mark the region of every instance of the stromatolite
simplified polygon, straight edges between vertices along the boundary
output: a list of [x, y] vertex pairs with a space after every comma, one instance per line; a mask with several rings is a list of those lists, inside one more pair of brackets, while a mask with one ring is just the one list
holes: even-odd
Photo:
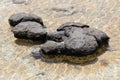
[[18, 24], [22, 22], [30, 21], [39, 23], [43, 26], [44, 25], [42, 19], [38, 16], [35, 15], [35, 14], [20, 12], [22, 13], [18, 13], [11, 15], [13, 16], [10, 16], [9, 20], [9, 24], [14, 27]]
[[[78, 24], [74, 23], [64, 23], [67, 25], [60, 26], [58, 29], [58, 33], [60, 32], [65, 35], [61, 36], [61, 37], [65, 37], [61, 42], [57, 42], [57, 41], [53, 39], [56, 42], [50, 41], [49, 41], [44, 44], [40, 47], [40, 52], [39, 50], [41, 57], [42, 55], [42, 60], [48, 61], [52, 60], [57, 61], [67, 61], [77, 63], [81, 63], [95, 59], [97, 57], [96, 55], [103, 52], [104, 51], [105, 51], [108, 45], [108, 43], [109, 37], [103, 32], [99, 30], [93, 28], [89, 28], [89, 26], [82, 25], [77, 23]], [[53, 38], [55, 37], [52, 34]]]
[[27, 39], [37, 41], [45, 41], [46, 39], [47, 32], [46, 31], [44, 27], [38, 23], [36, 22], [26, 21], [28, 22], [24, 22], [20, 23], [13, 28], [12, 31], [13, 32], [15, 37], [21, 39]]
[[72, 22], [68, 22], [60, 26], [56, 31], [52, 32], [47, 28], [44, 25], [41, 18], [35, 15], [31, 14], [22, 13], [18, 13], [18, 14], [13, 15], [9, 18], [9, 22], [12, 27], [13, 25], [12, 32], [13, 32], [15, 37], [19, 39], [26, 39], [36, 41], [46, 41], [44, 44], [40, 45], [40, 47], [39, 51], [35, 52], [33, 52], [33, 56], [37, 58], [41, 58], [41, 60], [46, 61], [65, 61], [75, 63], [81, 63], [89, 61], [94, 59], [97, 57], [96, 55], [105, 51], [108, 45], [109, 37], [103, 32], [99, 30], [92, 28], [91, 28], [87, 25], [79, 23]]
[[20, 12], [22, 13], [12, 14], [14, 15], [10, 16], [9, 20], [9, 23], [12, 27], [13, 25], [12, 32], [13, 32], [15, 37], [19, 39], [24, 39], [36, 41], [46, 41], [47, 37], [46, 39], [47, 34], [45, 25], [43, 23], [42, 19], [38, 16], [35, 15], [35, 14]]

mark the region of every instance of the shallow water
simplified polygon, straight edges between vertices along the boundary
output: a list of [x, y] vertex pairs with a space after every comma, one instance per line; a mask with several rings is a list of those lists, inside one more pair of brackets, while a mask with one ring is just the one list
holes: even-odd
[[[84, 80], [97, 80], [109, 80], [119, 80], [120, 78], [120, 25], [120, 1], [118, 0], [65, 0], [32, 0], [27, 4], [13, 4], [12, 0], [3, 0], [1, 1], [0, 2], [0, 52], [0, 80]], [[31, 56], [31, 52], [38, 44], [31, 42], [32, 41], [16, 40], [11, 32], [11, 28], [8, 23], [8, 18], [13, 14], [19, 12], [30, 12], [35, 14], [41, 17], [46, 25], [52, 30], [54, 30], [62, 24], [66, 22], [72, 21], [79, 22], [90, 25], [92, 27], [96, 28], [105, 32], [110, 38], [110, 46], [108, 50], [103, 54], [99, 56], [96, 60], [89, 63], [81, 64], [78, 65], [65, 63], [49, 63], [43, 62], [38, 59], [37, 60], [35, 59]], [[57, 8], [57, 11], [53, 9], [53, 8]]]

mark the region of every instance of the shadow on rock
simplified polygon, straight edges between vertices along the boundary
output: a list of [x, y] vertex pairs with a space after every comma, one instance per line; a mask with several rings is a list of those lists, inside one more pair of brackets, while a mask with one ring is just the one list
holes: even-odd
[[40, 48], [37, 49], [32, 52], [32, 56], [36, 59], [40, 59], [42, 61], [48, 63], [52, 63], [50, 64], [55, 63], [66, 63], [75, 65], [79, 65], [84, 66], [94, 64], [98, 61], [98, 58], [97, 57], [105, 53], [105, 50], [106, 52], [109, 45], [107, 44], [102, 46], [100, 46], [102, 47], [98, 49], [97, 52], [94, 53], [90, 55], [85, 56], [81, 56], [77, 57], [79, 56], [74, 56], [60, 55], [50, 55], [40, 54], [42, 53]]
[[17, 39], [16, 38], [15, 43], [22, 46], [28, 46], [39, 45], [45, 43], [45, 41], [34, 41], [22, 39]]

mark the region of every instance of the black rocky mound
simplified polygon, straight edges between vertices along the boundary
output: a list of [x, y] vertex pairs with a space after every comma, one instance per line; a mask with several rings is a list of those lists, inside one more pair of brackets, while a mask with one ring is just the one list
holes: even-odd
[[[53, 42], [49, 42], [49, 44], [45, 43], [41, 48], [41, 49], [43, 52], [43, 54], [54, 55], [52, 54], [59, 55], [65, 55], [80, 56], [88, 55], [93, 53], [97, 51], [99, 47], [100, 48], [102, 45], [107, 44], [108, 44], [109, 37], [103, 32], [99, 30], [93, 28], [89, 28], [89, 26], [85, 27], [87, 26], [83, 25], [76, 23], [78, 24], [74, 23], [72, 23], [68, 22], [70, 23], [65, 23], [65, 26], [64, 23], [62, 27], [61, 25], [58, 29], [60, 30], [58, 31], [57, 32], [52, 34], [53, 35], [49, 34], [49, 37], [54, 41], [56, 42]], [[56, 45], [52, 47], [52, 48], [55, 47], [54, 50], [48, 50], [50, 46], [50, 49], [52, 45], [54, 45], [54, 43], [56, 44]], [[56, 48], [60, 48], [59, 47], [61, 44], [63, 48], [58, 49]], [[59, 38], [60, 40], [62, 42], [59, 42]], [[47, 52], [46, 50], [47, 48]], [[57, 45], [58, 44], [60, 45]]]
[[53, 40], [52, 41], [48, 41], [40, 47], [39, 54], [43, 57], [42, 60], [44, 61], [48, 61], [46, 60], [51, 61], [51, 60], [58, 61], [56, 60], [61, 61], [65, 61], [75, 63], [81, 63], [93, 60], [94, 59], [98, 56], [95, 55], [101, 53], [107, 49], [108, 45], [109, 37], [103, 32], [99, 30], [92, 28], [88, 28], [90, 27], [82, 24], [74, 23], [68, 22], [70, 23], [66, 23], [59, 27], [56, 32], [48, 34], [48, 36], [49, 40]]
[[12, 32], [13, 32], [15, 37], [21, 39], [27, 39], [35, 41], [45, 41], [46, 40], [46, 36], [47, 34], [46, 30], [43, 26], [36, 22], [26, 21], [28, 22], [22, 22], [15, 26], [12, 30]]
[[39, 23], [43, 26], [44, 25], [42, 20], [39, 16], [33, 15], [35, 14], [20, 12], [22, 13], [13, 14], [9, 19], [9, 24], [14, 27], [18, 24], [22, 22], [31, 21]]
[[13, 14], [9, 19], [9, 23], [12, 27], [13, 25], [12, 32], [13, 32], [15, 37], [19, 39], [24, 39], [36, 41], [46, 41], [47, 37], [46, 39], [47, 35], [46, 28], [44, 24], [43, 23], [42, 19], [39, 17], [33, 14], [27, 13], [22, 12], [22, 13]]
[[77, 63], [85, 62], [89, 60], [92, 60], [96, 58], [96, 54], [100, 53], [106, 49], [108, 45], [109, 37], [103, 32], [97, 29], [91, 28], [87, 25], [79, 23], [72, 22], [68, 22], [62, 25], [54, 32], [48, 31], [46, 27], [44, 25], [41, 18], [33, 14], [21, 13], [17, 13], [19, 14], [15, 14], [10, 17], [9, 20], [10, 25], [13, 26], [12, 31], [13, 32], [15, 37], [19, 39], [24, 39], [36, 41], [46, 41], [46, 43], [42, 44], [40, 48], [36, 53], [34, 52], [33, 52], [35, 56], [38, 55], [42, 57], [41, 59], [52, 59], [56, 61], [57, 60], [73, 62]]

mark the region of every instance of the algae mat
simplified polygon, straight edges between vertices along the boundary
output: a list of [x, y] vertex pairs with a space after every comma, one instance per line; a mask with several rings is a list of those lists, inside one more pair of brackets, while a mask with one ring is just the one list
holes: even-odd
[[[13, 2], [17, 0], [1, 0], [0, 3], [0, 80], [120, 80], [120, 27], [120, 0], [18, 0], [19, 2]], [[98, 57], [99, 58], [90, 63], [83, 64], [79, 65], [64, 63], [49, 63], [43, 62], [38, 59], [39, 60], [35, 60], [32, 56], [31, 58], [31, 52], [36, 46], [40, 44], [31, 42], [30, 41], [18, 40], [14, 37], [11, 31], [11, 29], [8, 23], [8, 18], [13, 14], [20, 12], [30, 12], [35, 14], [41, 17], [46, 25], [52, 30], [54, 30], [62, 24], [66, 22], [72, 21], [79, 22], [90, 25], [90, 26], [106, 32], [109, 37], [110, 35], [110, 46], [106, 52]]]

